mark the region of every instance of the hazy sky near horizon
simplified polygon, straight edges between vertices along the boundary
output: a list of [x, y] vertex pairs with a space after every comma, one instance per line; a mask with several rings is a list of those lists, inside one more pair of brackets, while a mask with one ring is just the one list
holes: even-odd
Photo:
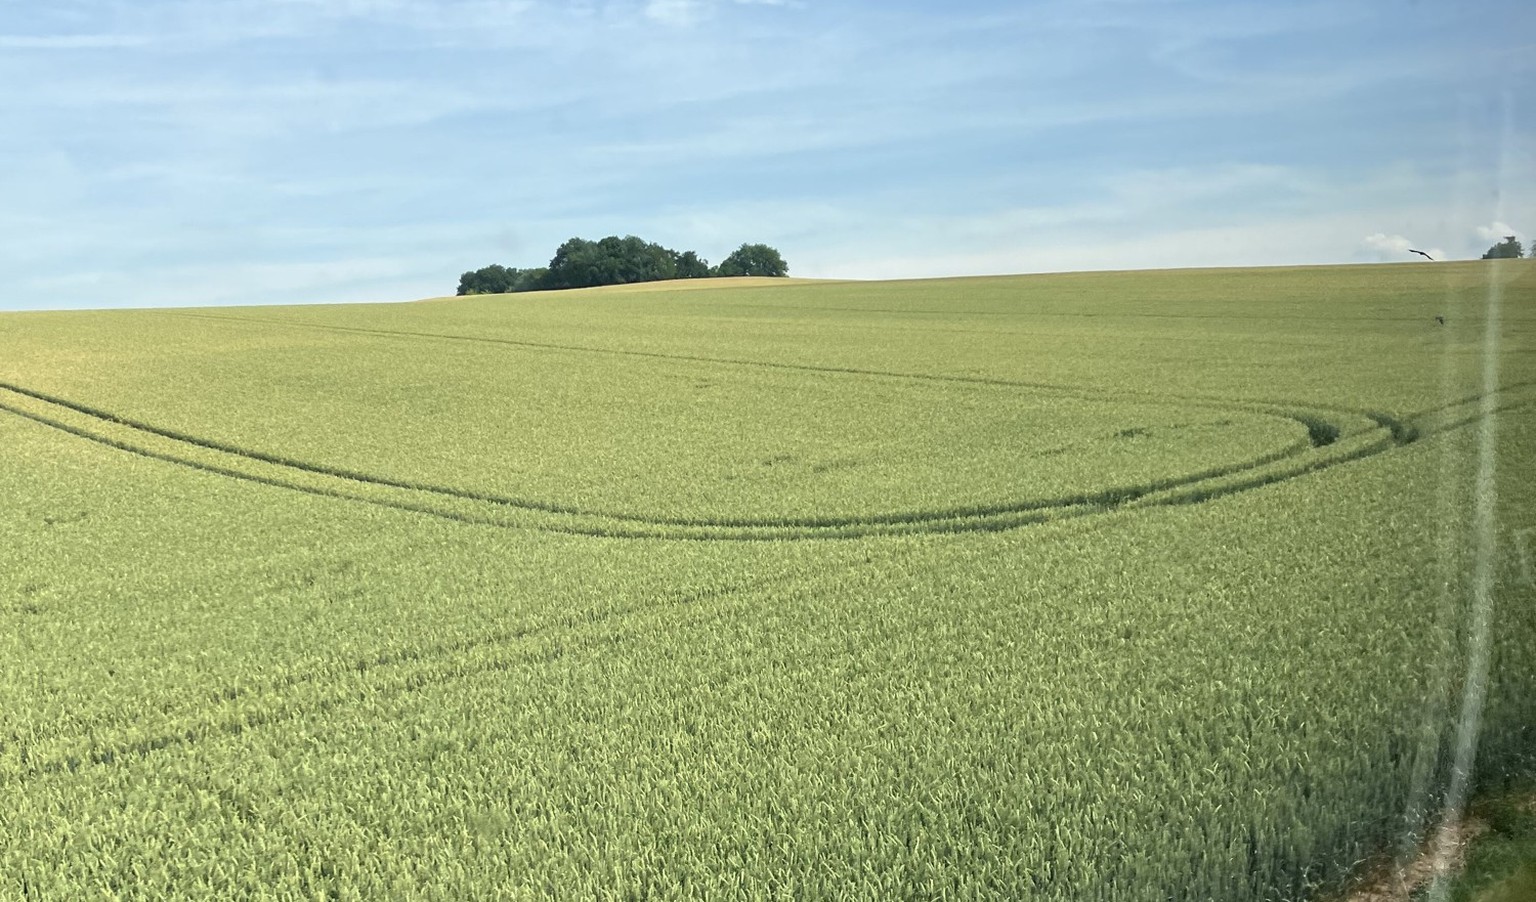
[[1094, 0], [1026, 2], [867, 0], [0, 0], [0, 309], [390, 300], [452, 294], [461, 272], [488, 264], [542, 266], [565, 238], [632, 234], [717, 261], [744, 241], [774, 244], [800, 277], [888, 278], [1087, 269], [1407, 261], [1409, 245], [1449, 258], [1475, 257], [1505, 233], [1529, 242], [1536, 230], [1536, 19], [1529, 2]]

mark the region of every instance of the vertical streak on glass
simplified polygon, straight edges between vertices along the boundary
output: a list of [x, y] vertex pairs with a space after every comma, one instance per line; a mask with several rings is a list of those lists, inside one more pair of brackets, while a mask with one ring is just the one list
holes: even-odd
[[[1448, 828], [1458, 824], [1464, 812], [1474, 763], [1489, 671], [1489, 647], [1496, 544], [1496, 449], [1500, 311], [1502, 298], [1501, 261], [1489, 261], [1489, 289], [1483, 345], [1482, 390], [1477, 442], [1477, 464], [1472, 525], [1474, 568], [1471, 589], [1470, 627], [1467, 641], [1468, 661], [1460, 713], [1457, 724], [1453, 764], [1441, 826]], [[1449, 829], [1440, 830], [1434, 849], [1435, 881], [1428, 898], [1434, 902], [1442, 902], [1451, 890], [1446, 875], [1454, 854], [1455, 832]]]
[[[1418, 855], [1438, 801], [1436, 789], [1444, 763], [1442, 759], [1457, 664], [1457, 617], [1466, 519], [1464, 484], [1461, 475], [1465, 470], [1464, 447], [1453, 433], [1440, 440], [1438, 477], [1435, 489], [1436, 535], [1435, 606], [1427, 635], [1432, 644], [1425, 657], [1428, 664], [1425, 699], [1404, 816], [1404, 834], [1396, 853], [1398, 868], [1403, 869]], [[1441, 343], [1440, 366], [1440, 402], [1449, 408], [1465, 394], [1466, 375], [1458, 364], [1461, 356], [1452, 352], [1452, 337], [1461, 324], [1473, 320], [1472, 312], [1447, 274], [1443, 312], [1450, 320], [1434, 332]]]

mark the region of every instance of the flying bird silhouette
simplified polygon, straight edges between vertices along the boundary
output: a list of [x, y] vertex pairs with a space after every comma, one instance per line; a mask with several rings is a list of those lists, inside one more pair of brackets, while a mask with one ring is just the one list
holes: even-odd
[[1409, 251], [1411, 253], [1420, 255], [1424, 257], [1428, 260], [1433, 261], [1434, 258], [1424, 251], [1410, 248]]

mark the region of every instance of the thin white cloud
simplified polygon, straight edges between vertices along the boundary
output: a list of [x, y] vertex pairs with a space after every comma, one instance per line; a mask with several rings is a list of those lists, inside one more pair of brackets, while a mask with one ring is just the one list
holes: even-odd
[[26, 286], [29, 298], [40, 301], [36, 306], [119, 307], [198, 306], [238, 303], [312, 303], [403, 300], [452, 293], [445, 277], [434, 272], [441, 262], [433, 259], [394, 257], [355, 257], [321, 261], [223, 264], [215, 263], [150, 268], [127, 280], [119, 272], [91, 270], [35, 279]]
[[[1454, 175], [1438, 180], [1407, 166], [1392, 166], [1373, 176], [1238, 164], [1199, 169], [1179, 167], [1103, 177], [1104, 191], [1060, 204], [1004, 207], [987, 212], [938, 213], [916, 209], [906, 212], [892, 205], [851, 210], [816, 202], [724, 208], [691, 223], [680, 213], [670, 223], [698, 234], [727, 235], [733, 222], [755, 222], [755, 238], [780, 247], [796, 275], [838, 278], [912, 278], [977, 274], [1106, 269], [1420, 261], [1409, 249], [1425, 250], [1437, 260], [1474, 258], [1486, 248], [1469, 239], [1452, 244], [1435, 242], [1425, 236], [1472, 235], [1477, 216], [1487, 216], [1487, 209], [1449, 212]], [[1296, 198], [1292, 213], [1250, 203], [1254, 194]], [[1379, 230], [1383, 222], [1402, 224], [1402, 234]]]
[[1316, 179], [1295, 168], [1270, 164], [1229, 163], [1194, 167], [1169, 167], [1157, 169], [1132, 169], [1112, 174], [1104, 180], [1117, 199], [1117, 205], [1154, 209], [1166, 204], [1187, 204], [1210, 198], [1237, 195], [1314, 195], [1322, 190]]
[[1495, 221], [1489, 224], [1476, 226], [1473, 231], [1480, 240], [1487, 241], [1502, 241], [1509, 236], [1521, 237], [1523, 233], [1507, 223], [1502, 221]]
[[707, 5], [701, 0], [649, 0], [645, 6], [644, 13], [647, 18], [665, 25], [681, 27], [695, 24], [703, 18], [707, 11]]
[[[458, 0], [452, 3], [443, 3], [436, 0], [285, 0], [281, 5], [306, 13], [315, 20], [372, 20], [427, 31], [468, 28], [487, 28], [510, 25], [536, 5], [530, 0]], [[270, 8], [273, 4], [259, 0], [246, 0], [242, 5], [253, 11]]]
[[[694, 25], [713, 16], [721, 0], [647, 0], [643, 12], [644, 16], [653, 21], [672, 27], [685, 27]], [[730, 0], [732, 5], [743, 6], [791, 7], [800, 5], [790, 0]]]
[[116, 82], [65, 75], [30, 95], [4, 99], [3, 107], [52, 116], [90, 111], [92, 116], [129, 115], [136, 124], [153, 123], [161, 134], [194, 134], [204, 141], [246, 136], [267, 139], [286, 134], [304, 134], [425, 125], [451, 115], [514, 101], [485, 90], [429, 84], [411, 80], [321, 78], [311, 74], [266, 76], [260, 79], [144, 79]]
[[[356, 22], [369, 22], [394, 27], [436, 44], [497, 45], [527, 32], [516, 27], [536, 5], [534, 0], [456, 0], [450, 4], [431, 0], [195, 0], [191, 2], [130, 3], [108, 2], [92, 6], [87, 13], [102, 32], [88, 34], [46, 33], [34, 28], [25, 34], [0, 34], [0, 49], [37, 50], [84, 50], [159, 49], [184, 52], [211, 49], [262, 39], [346, 38], [345, 29]], [[61, 9], [59, 22], [71, 22], [76, 15]]]
[[133, 48], [149, 46], [159, 39], [148, 35], [136, 34], [87, 34], [53, 35], [0, 34], [0, 49], [17, 50], [88, 50]]
[[[1342, 214], [1235, 223], [1218, 227], [1174, 228], [1148, 234], [1077, 227], [1016, 234], [1013, 240], [958, 253], [951, 250], [909, 257], [859, 254], [875, 248], [843, 248], [843, 258], [808, 259], [795, 269], [796, 275], [838, 278], [922, 278], [948, 276], [1091, 270], [1319, 264], [1365, 262], [1352, 253], [1351, 231], [1359, 226], [1359, 215]], [[796, 258], [786, 254], [793, 268]]]
[[1401, 235], [1380, 233], [1374, 233], [1365, 237], [1362, 242], [1364, 255], [1383, 262], [1390, 262], [1421, 259], [1413, 252], [1416, 250], [1423, 251], [1436, 260], [1443, 260], [1448, 256], [1441, 247], [1424, 247]]

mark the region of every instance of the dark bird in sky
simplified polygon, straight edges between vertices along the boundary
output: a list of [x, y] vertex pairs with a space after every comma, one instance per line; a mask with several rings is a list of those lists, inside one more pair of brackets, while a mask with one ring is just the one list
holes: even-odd
[[1428, 260], [1433, 260], [1434, 258], [1424, 251], [1410, 248], [1409, 251], [1411, 253], [1420, 255], [1424, 257]]

